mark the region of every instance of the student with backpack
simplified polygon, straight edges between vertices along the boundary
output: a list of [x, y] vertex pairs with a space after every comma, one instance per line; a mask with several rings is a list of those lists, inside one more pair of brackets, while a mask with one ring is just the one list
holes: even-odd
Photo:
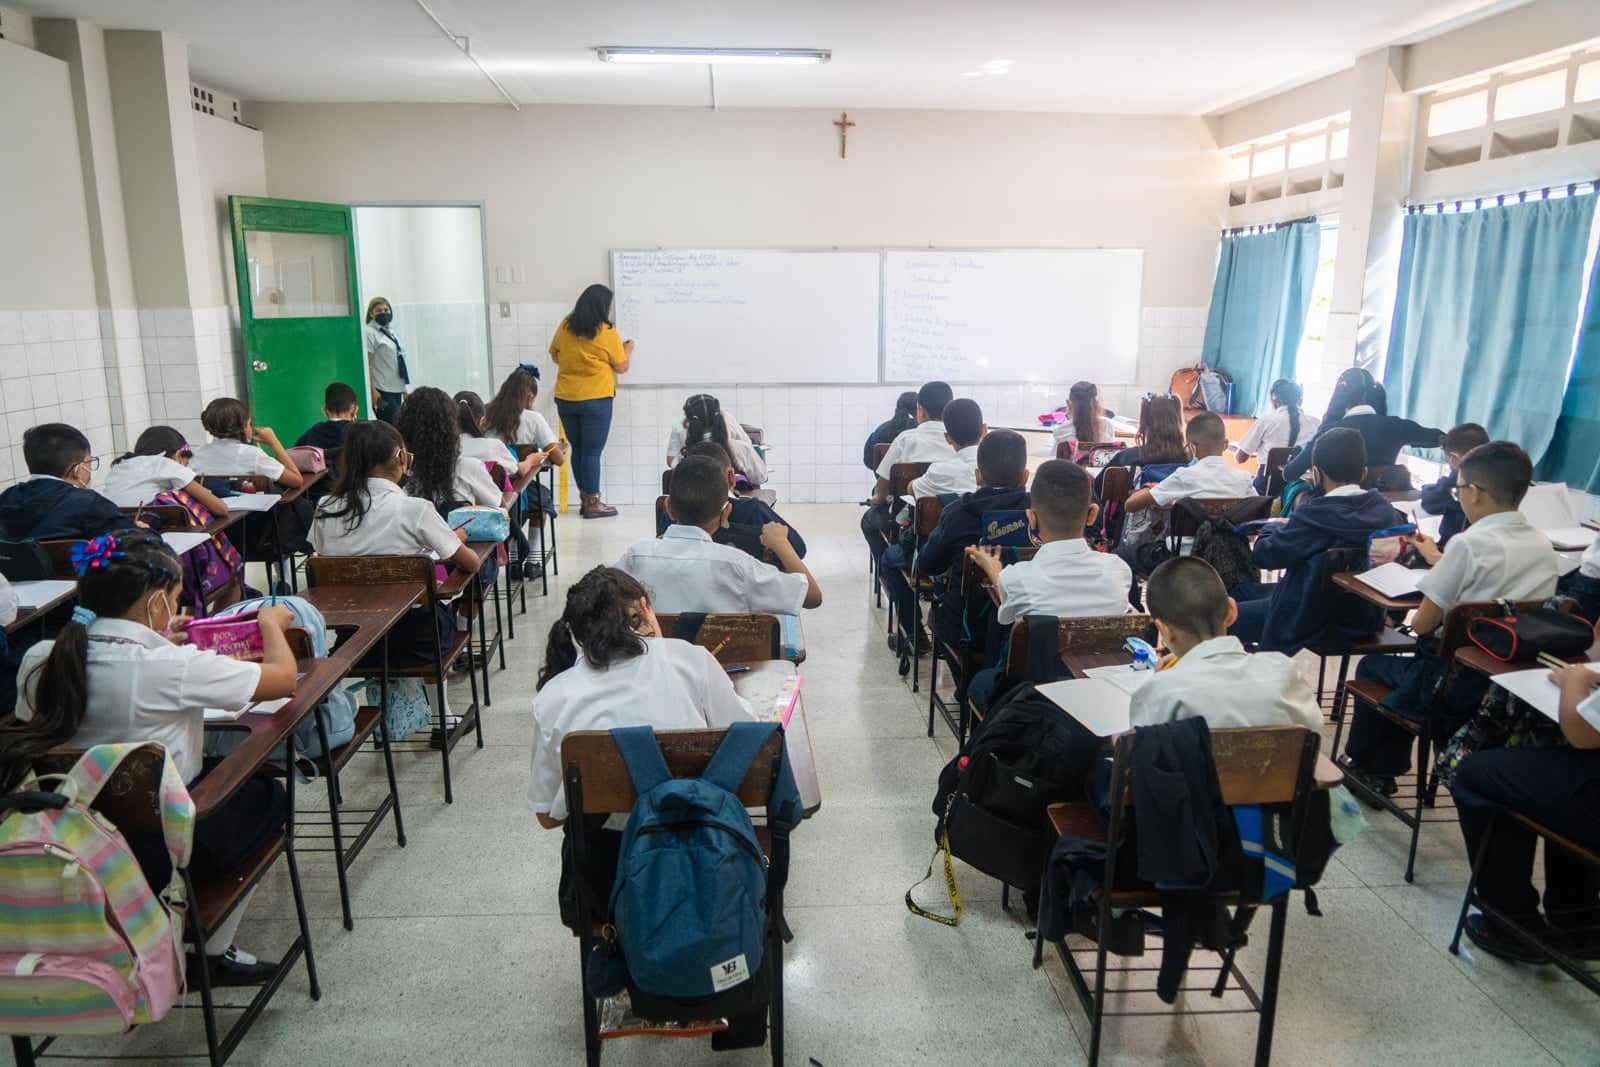
[[[257, 617], [263, 640], [262, 663], [237, 660], [188, 645], [185, 630], [189, 620], [177, 607], [182, 575], [179, 559], [154, 532], [138, 530], [98, 537], [73, 547], [80, 604], [55, 639], [34, 645], [24, 656], [19, 672], [19, 703], [15, 718], [0, 725], [0, 793], [14, 789], [36, 757], [57, 747], [87, 748], [96, 744], [155, 741], [163, 746], [185, 782], [191, 785], [214, 766], [203, 759], [202, 723], [206, 707], [233, 709], [294, 694], [297, 664], [283, 633], [291, 614], [282, 607], [262, 608]], [[198, 884], [229, 873], [285, 823], [286, 795], [276, 780], [260, 776], [247, 779], [229, 799], [195, 824], [190, 873]], [[231, 942], [248, 905], [248, 897], [210, 936], [204, 950], [213, 986], [258, 984], [277, 968], [237, 949]], [[159, 892], [171, 878], [170, 858], [161, 832], [128, 833], [128, 843], [153, 890]]]
[[[721, 465], [728, 483], [728, 525], [713, 534], [713, 541], [738, 547], [759, 559], [762, 554], [759, 538], [760, 531], [770, 522], [785, 526], [788, 540], [796, 555], [803, 559], [806, 554], [806, 544], [799, 532], [763, 500], [756, 496], [739, 495], [735, 490], [737, 472], [727, 452], [713, 441], [703, 441], [686, 447], [684, 451], [684, 459], [698, 456], [708, 458]], [[661, 537], [672, 524], [671, 516], [663, 509], [657, 516], [657, 536]], [[755, 538], [744, 539], [733, 534], [735, 527], [754, 532]]]
[[1354, 429], [1337, 428], [1317, 438], [1308, 480], [1318, 493], [1304, 496], [1287, 522], [1272, 522], [1260, 528], [1251, 551], [1251, 561], [1262, 568], [1285, 571], [1278, 583], [1245, 583], [1230, 590], [1238, 603], [1238, 616], [1227, 632], [1244, 642], [1291, 655], [1320, 639], [1352, 639], [1377, 632], [1382, 626], [1382, 612], [1352, 598], [1327, 595], [1319, 586], [1321, 559], [1332, 549], [1364, 549], [1374, 532], [1406, 525], [1406, 519], [1379, 491], [1360, 488], [1366, 470], [1364, 441]]

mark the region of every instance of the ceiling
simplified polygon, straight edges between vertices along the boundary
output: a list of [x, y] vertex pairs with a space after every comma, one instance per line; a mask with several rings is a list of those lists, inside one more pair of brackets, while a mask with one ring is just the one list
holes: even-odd
[[[619, 66], [599, 63], [591, 49], [599, 45], [832, 48], [833, 62], [821, 67], [719, 67], [715, 74], [719, 106], [911, 108], [1200, 114], [1256, 98], [1346, 68], [1359, 53], [1393, 43], [1406, 43], [1526, 2], [1520, 0], [1035, 0], [426, 0], [451, 31], [470, 36], [474, 54], [523, 103], [705, 105], [710, 99], [704, 67]], [[193, 79], [248, 100], [500, 102], [497, 92], [411, 0], [5, 0], [30, 15], [86, 18], [108, 28], [164, 29], [189, 41]], [[1005, 75], [967, 75], [998, 59], [1012, 61]]]

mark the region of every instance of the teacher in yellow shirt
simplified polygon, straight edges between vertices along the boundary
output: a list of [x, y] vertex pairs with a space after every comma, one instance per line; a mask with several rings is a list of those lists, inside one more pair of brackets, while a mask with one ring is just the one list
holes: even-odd
[[581, 517], [586, 519], [615, 516], [618, 510], [604, 503], [600, 491], [601, 456], [610, 431], [617, 375], [628, 371], [634, 342], [621, 340], [611, 321], [613, 293], [606, 285], [594, 284], [584, 290], [568, 317], [557, 327], [548, 352], [559, 368], [554, 391], [555, 404], [572, 450], [572, 469], [581, 494]]

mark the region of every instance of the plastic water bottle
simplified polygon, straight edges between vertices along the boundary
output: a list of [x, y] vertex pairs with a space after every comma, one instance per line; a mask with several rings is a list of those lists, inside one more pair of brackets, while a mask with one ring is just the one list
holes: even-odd
[[1152, 667], [1151, 657], [1149, 651], [1144, 648], [1136, 648], [1133, 653], [1132, 669], [1137, 670], [1150, 670]]

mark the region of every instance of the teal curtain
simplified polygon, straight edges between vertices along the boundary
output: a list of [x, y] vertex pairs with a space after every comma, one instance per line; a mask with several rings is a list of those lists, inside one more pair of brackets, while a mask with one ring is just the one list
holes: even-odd
[[1600, 269], [1591, 270], [1586, 313], [1579, 335], [1576, 355], [1552, 438], [1536, 473], [1539, 480], [1560, 481], [1590, 493], [1600, 493]]
[[1228, 371], [1234, 380], [1234, 413], [1253, 416], [1268, 409], [1270, 387], [1277, 378], [1294, 378], [1296, 353], [1300, 344], [1317, 268], [1320, 227], [1314, 220], [1288, 224], [1268, 233], [1232, 235], [1223, 237], [1203, 346], [1204, 362]]
[[1448, 427], [1467, 421], [1482, 423], [1493, 438], [1516, 441], [1538, 462], [1545, 454], [1556, 425], [1569, 366], [1583, 286], [1583, 270], [1596, 197], [1589, 195], [1490, 207], [1453, 214], [1409, 214], [1405, 220], [1397, 296], [1384, 375], [1390, 410], [1426, 425]]

